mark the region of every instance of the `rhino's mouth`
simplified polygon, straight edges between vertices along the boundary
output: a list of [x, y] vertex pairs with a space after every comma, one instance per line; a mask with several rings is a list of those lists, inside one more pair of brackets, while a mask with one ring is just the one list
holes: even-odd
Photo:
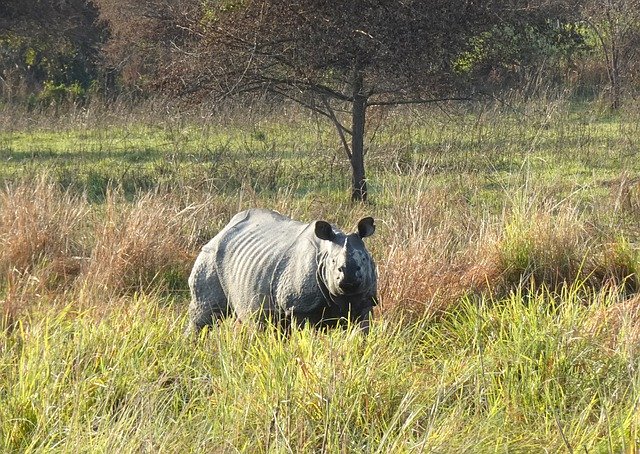
[[361, 283], [359, 282], [355, 282], [343, 281], [339, 283], [339, 289], [341, 294], [346, 295], [355, 294], [360, 293], [361, 289]]
[[364, 292], [362, 289], [358, 289], [350, 292], [343, 292], [336, 295], [334, 296], [339, 297], [345, 299], [352, 300], [356, 298], [359, 298], [363, 296]]
[[326, 301], [330, 304], [335, 304], [338, 300], [342, 300], [346, 298], [352, 298], [363, 294], [360, 283], [354, 285], [340, 286], [332, 290], [326, 283], [321, 269], [319, 269], [316, 278], [318, 285]]

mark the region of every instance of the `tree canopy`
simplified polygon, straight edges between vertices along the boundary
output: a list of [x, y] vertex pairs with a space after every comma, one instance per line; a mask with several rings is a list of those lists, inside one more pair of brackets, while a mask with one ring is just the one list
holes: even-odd
[[86, 89], [97, 76], [99, 60], [99, 44], [102, 39], [102, 31], [97, 24], [98, 12], [93, 5], [83, 0], [50, 1], [30, 0], [3, 0], [0, 4], [0, 93], [9, 99], [31, 93], [46, 92], [47, 84], [51, 87], [62, 84], [77, 84], [79, 89]]
[[334, 123], [352, 168], [352, 199], [366, 200], [367, 188], [364, 167], [364, 138], [367, 108], [371, 106], [429, 102], [440, 99], [459, 96], [461, 91], [456, 66], [475, 38], [492, 30], [496, 25], [534, 23], [539, 20], [536, 13], [544, 10], [527, 2], [479, 2], [467, 0], [402, 1], [382, 0], [359, 0], [348, 2], [306, 0], [286, 1], [270, 0], [252, 1], [204, 2], [180, 29], [186, 31], [187, 39], [173, 48], [171, 61], [157, 80], [171, 91], [193, 95], [214, 93], [219, 96], [246, 92], [265, 91], [293, 100], [327, 117]]

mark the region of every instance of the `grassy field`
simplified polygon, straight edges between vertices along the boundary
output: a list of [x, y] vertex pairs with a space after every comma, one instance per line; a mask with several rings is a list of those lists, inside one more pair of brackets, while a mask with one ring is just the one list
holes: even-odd
[[[348, 204], [348, 167], [330, 125], [288, 106], [266, 110], [180, 112], [160, 104], [95, 106], [55, 113], [0, 109], [0, 295], [3, 309], [0, 330], [0, 452], [637, 452], [640, 448], [640, 254], [640, 112], [629, 108], [614, 115], [593, 106], [550, 99], [511, 105], [458, 105], [371, 113], [367, 161], [372, 201], [367, 206]], [[320, 333], [304, 328], [285, 338], [277, 331], [226, 321], [196, 340], [183, 337], [188, 296], [186, 279], [198, 250], [236, 211], [253, 206], [268, 207], [304, 221], [323, 218], [351, 230], [362, 215], [374, 215], [379, 229], [367, 243], [379, 265], [380, 306], [368, 338], [351, 329]]]

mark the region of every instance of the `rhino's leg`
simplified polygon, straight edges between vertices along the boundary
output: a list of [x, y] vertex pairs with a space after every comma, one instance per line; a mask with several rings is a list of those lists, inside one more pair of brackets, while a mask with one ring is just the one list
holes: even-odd
[[227, 298], [222, 287], [217, 273], [213, 270], [203, 266], [202, 269], [196, 269], [190, 278], [191, 296], [191, 301], [188, 312], [189, 318], [188, 325], [186, 331], [187, 334], [200, 332], [206, 326], [211, 326], [214, 321], [228, 314]]
[[308, 312], [292, 312], [291, 317], [292, 323], [300, 329], [309, 323], [309, 326], [320, 330], [324, 330], [328, 328], [334, 328], [340, 324], [341, 317], [339, 313], [334, 310], [336, 308], [331, 308], [324, 306], [325, 307], [320, 307]]
[[359, 327], [363, 334], [369, 334], [370, 324], [373, 318], [373, 307], [368, 307], [363, 309], [356, 319], [359, 325]]

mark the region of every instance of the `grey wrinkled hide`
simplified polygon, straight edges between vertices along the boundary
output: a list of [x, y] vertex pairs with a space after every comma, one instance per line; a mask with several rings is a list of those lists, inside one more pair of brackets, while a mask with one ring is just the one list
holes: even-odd
[[357, 233], [346, 234], [322, 220], [306, 224], [292, 220], [276, 212], [259, 209], [251, 209], [237, 214], [202, 250], [196, 260], [189, 279], [192, 299], [189, 309], [189, 324], [187, 332], [199, 331], [219, 317], [234, 315], [243, 321], [252, 317], [260, 321], [270, 320], [287, 327], [291, 323], [301, 325], [308, 321], [314, 326], [334, 326], [347, 318], [359, 324], [364, 332], [368, 331], [372, 310], [377, 298], [377, 281], [375, 264], [361, 239], [374, 233], [375, 228], [372, 217], [360, 220]]

